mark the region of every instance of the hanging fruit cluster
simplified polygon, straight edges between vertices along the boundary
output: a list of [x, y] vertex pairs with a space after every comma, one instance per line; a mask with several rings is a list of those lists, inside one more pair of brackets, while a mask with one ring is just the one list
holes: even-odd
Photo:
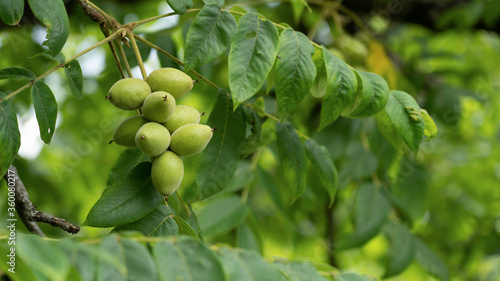
[[213, 135], [213, 129], [206, 125], [199, 124], [201, 114], [195, 109], [185, 105], [176, 105], [176, 100], [182, 97], [193, 88], [193, 81], [190, 76], [179, 70], [172, 68], [162, 68], [154, 71], [147, 77], [146, 81], [134, 78], [127, 78], [117, 81], [110, 89], [107, 97], [114, 106], [124, 110], [135, 110], [142, 107], [142, 115], [131, 117], [123, 121], [114, 132], [113, 140], [116, 144], [130, 148], [137, 148], [151, 157], [153, 163], [151, 172], [152, 182], [158, 192], [164, 196], [168, 196], [174, 193], [181, 183], [184, 172], [184, 165], [181, 157], [193, 156], [199, 153], [206, 147]]

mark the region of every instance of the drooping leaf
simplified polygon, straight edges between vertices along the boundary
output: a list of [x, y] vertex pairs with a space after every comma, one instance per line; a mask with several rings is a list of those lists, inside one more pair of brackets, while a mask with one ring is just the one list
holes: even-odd
[[49, 53], [55, 55], [59, 53], [63, 47], [69, 35], [69, 21], [63, 0], [28, 0], [29, 5], [35, 17], [47, 27], [47, 37], [43, 44], [49, 48]]
[[390, 210], [390, 205], [387, 201], [377, 190], [371, 183], [365, 183], [358, 187], [358, 188], [354, 203], [355, 209], [355, 227], [354, 231], [339, 242], [339, 249], [347, 249], [361, 246], [377, 235], [386, 221]]
[[39, 127], [40, 134], [41, 138], [45, 143], [49, 144], [51, 140], [55, 130], [55, 126], [57, 117], [57, 111], [58, 107], [57, 102], [50, 88], [42, 81], [37, 81], [33, 86], [31, 90], [31, 95]]
[[24, 0], [8, 0], [3, 1], [0, 1], [0, 17], [5, 24], [10, 25], [14, 25], [18, 24], [23, 15], [24, 11]]
[[146, 246], [140, 243], [130, 239], [122, 239], [121, 244], [123, 248], [127, 271], [127, 280], [130, 281], [157, 280], [157, 272], [155, 262], [152, 257]]
[[34, 270], [40, 271], [42, 273], [50, 280], [59, 281], [65, 281], [65, 277], [69, 270], [70, 265], [60, 245], [53, 241], [45, 241], [40, 237], [32, 235], [26, 235], [20, 233], [16, 235], [16, 254], [22, 257], [25, 262]]
[[171, 214], [171, 210], [165, 204], [160, 204], [156, 209], [142, 218], [132, 223], [119, 226], [114, 229], [115, 231], [132, 230], [140, 231], [142, 233], [147, 236], [174, 236], [179, 234], [179, 227]]
[[444, 281], [449, 281], [449, 275], [447, 266], [444, 263], [433, 251], [426, 246], [424, 242], [417, 238], [416, 238], [416, 253], [415, 258], [418, 263], [426, 270], [431, 274]]
[[198, 188], [198, 193], [195, 200], [201, 200], [212, 196], [223, 190], [231, 180], [233, 176], [239, 160], [241, 145], [245, 138], [246, 126], [241, 108], [233, 112], [233, 104], [230, 96], [221, 89], [218, 94], [216, 101], [207, 122], [209, 126], [216, 129], [211, 140], [202, 153], [200, 159], [197, 169], [196, 181]]
[[64, 67], [65, 74], [70, 87], [71, 92], [75, 98], [79, 99], [79, 100], [83, 99], [82, 90], [83, 92], [83, 76], [81, 68], [79, 63], [76, 59], [71, 61], [67, 64]]
[[153, 185], [151, 179], [151, 163], [144, 162], [139, 164], [124, 178], [111, 186], [107, 187], [89, 213], [85, 221], [85, 225], [96, 227], [112, 227], [127, 224], [139, 220], [154, 210], [159, 203], [164, 199], [156, 190]]
[[308, 281], [312, 280], [317, 281], [325, 281], [329, 280], [320, 275], [314, 266], [309, 262], [304, 262], [284, 261], [278, 260], [273, 263], [284, 272], [288, 276], [291, 281]]
[[380, 132], [384, 137], [399, 153], [403, 153], [404, 140], [402, 138], [399, 134], [397, 130], [394, 126], [386, 111], [382, 110], [377, 114], [375, 116], [377, 127]]
[[350, 69], [348, 65], [329, 51], [324, 46], [322, 46], [327, 76], [327, 89], [323, 100], [321, 112], [321, 119], [319, 129], [320, 130], [338, 118], [345, 108], [349, 106], [355, 99], [358, 83], [355, 73]]
[[259, 18], [255, 13], [247, 13], [239, 20], [237, 32], [233, 40], [229, 57], [229, 84], [235, 108], [240, 104], [254, 95], [262, 86], [276, 59], [279, 37], [277, 29], [270, 21]]
[[251, 251], [236, 251], [226, 248], [222, 248], [219, 253], [229, 278], [227, 279], [230, 281], [251, 281], [255, 280], [264, 281], [272, 281], [289, 280], [277, 267], [263, 260], [263, 259], [258, 253]]
[[257, 222], [254, 218], [250, 217], [237, 229], [236, 240], [236, 247], [249, 250], [253, 250], [261, 254], [263, 250], [263, 242], [259, 232], [259, 226]]
[[284, 123], [276, 122], [276, 131], [278, 150], [281, 165], [286, 179], [290, 186], [290, 190], [292, 201], [300, 197], [305, 190], [306, 184], [306, 175], [307, 171], [306, 166], [306, 153], [301, 141], [292, 124], [288, 123], [282, 124]]
[[180, 237], [174, 241], [163, 241], [155, 244], [153, 248], [153, 255], [156, 262], [159, 274], [160, 280], [164, 281], [177, 280], [187, 280], [191, 281], [202, 280], [212, 280], [223, 281], [228, 280], [223, 269], [219, 259], [215, 255], [215, 254], [202, 243], [187, 237]]
[[249, 213], [249, 209], [247, 205], [242, 202], [239, 196], [233, 196], [218, 198], [208, 203], [198, 214], [198, 220], [203, 233], [206, 237], [214, 236], [225, 233], [237, 227], [245, 220]]
[[356, 102], [356, 106], [353, 111], [347, 114], [347, 116], [357, 118], [361, 118], [371, 116], [376, 114], [380, 111], [386, 106], [389, 96], [390, 89], [385, 79], [376, 74], [367, 72], [357, 72], [361, 78], [360, 82], [358, 86], [359, 90], [358, 96]]
[[335, 197], [337, 189], [338, 178], [338, 174], [335, 166], [333, 162], [330, 154], [328, 150], [325, 146], [320, 145], [315, 141], [311, 139], [307, 139], [305, 143], [306, 152], [314, 170], [317, 174], [320, 180], [330, 197], [330, 206], [333, 204]]
[[390, 223], [386, 225], [386, 230], [385, 232], [390, 242], [390, 245], [388, 253], [388, 259], [387, 268], [385, 273], [384, 278], [389, 278], [393, 276], [397, 275], [404, 271], [411, 263], [414, 259], [416, 250], [416, 244], [415, 240], [410, 232], [406, 226], [398, 224]]
[[193, 6], [193, 1], [191, 0], [166, 0], [169, 5], [173, 10], [181, 15], [184, 15], [187, 11], [189, 9]]
[[291, 28], [287, 28], [281, 33], [279, 41], [279, 49], [278, 53], [280, 57], [276, 63], [276, 96], [279, 110], [284, 114], [284, 117], [294, 111], [309, 91], [316, 75], [316, 68], [312, 56], [314, 52], [314, 48], [310, 40], [304, 34], [295, 31]]
[[6, 95], [2, 92], [0, 92], [0, 114], [0, 139], [2, 140], [0, 143], [0, 177], [4, 176], [13, 161], [15, 156], [16, 156], [20, 146], [20, 134], [18, 126], [17, 118], [15, 110], [11, 103], [7, 100], [3, 100]]
[[421, 114], [420, 107], [412, 96], [402, 91], [391, 91], [389, 97], [385, 110], [392, 124], [398, 133], [411, 150], [416, 154], [423, 139], [425, 128], [424, 120]]
[[438, 129], [434, 121], [427, 111], [425, 109], [421, 109], [421, 114], [423, 118], [425, 125], [424, 135], [425, 135], [427, 141], [434, 139], [437, 135], [438, 133]]
[[0, 80], [3, 79], [11, 79], [30, 80], [34, 80], [36, 79], [36, 75], [31, 71], [27, 69], [18, 67], [7, 67], [9, 68], [0, 69]]
[[135, 167], [140, 163], [150, 161], [150, 157], [148, 155], [144, 154], [138, 149], [125, 149], [120, 155], [113, 165], [109, 173], [107, 183], [108, 187], [113, 185], [127, 176], [131, 170]]
[[183, 218], [178, 216], [174, 216], [173, 218], [176, 223], [177, 223], [178, 227], [179, 235], [184, 235], [192, 237], [197, 239], [198, 237], [195, 231], [191, 226], [190, 224], [186, 222]]
[[214, 59], [226, 51], [229, 46], [237, 30], [237, 24], [235, 19], [230, 12], [221, 10], [219, 6], [215, 4], [206, 4], [201, 10], [191, 25], [187, 33], [186, 46], [184, 57], [184, 61], [186, 70], [206, 63]]
[[327, 90], [327, 76], [324, 57], [323, 53], [323, 49], [319, 48], [315, 48], [315, 51], [312, 57], [314, 63], [316, 68], [316, 76], [314, 81], [311, 87], [310, 92], [311, 95], [317, 98], [323, 98]]

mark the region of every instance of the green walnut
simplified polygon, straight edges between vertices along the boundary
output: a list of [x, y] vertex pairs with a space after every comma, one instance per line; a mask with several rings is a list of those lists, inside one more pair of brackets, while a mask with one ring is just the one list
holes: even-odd
[[197, 154], [203, 150], [207, 145], [212, 137], [214, 131], [209, 126], [200, 124], [187, 124], [177, 129], [171, 136], [170, 150], [171, 150], [180, 156], [192, 156]]
[[184, 168], [182, 159], [178, 155], [171, 151], [167, 151], [155, 158], [152, 165], [151, 176], [153, 184], [159, 193], [164, 196], [169, 196], [174, 193], [179, 186], [182, 180], [184, 172]]
[[166, 92], [162, 91], [152, 92], [144, 101], [143, 106], [143, 114], [148, 120], [160, 123], [166, 122], [171, 116], [174, 112], [176, 106], [176, 102], [174, 97], [170, 94]]
[[161, 154], [166, 151], [170, 144], [171, 139], [169, 131], [162, 125], [154, 122], [150, 122], [143, 125], [137, 132], [135, 136], [135, 141], [137, 148], [147, 155], [152, 156], [157, 156]]
[[177, 105], [174, 112], [167, 121], [162, 124], [172, 133], [174, 132], [179, 128], [188, 124], [198, 124], [200, 120], [200, 113], [195, 109], [189, 106], [183, 105]]
[[177, 69], [173, 68], [163, 68], [152, 71], [146, 80], [153, 92], [156, 91], [164, 91], [169, 93], [177, 99], [183, 96], [193, 88], [193, 81], [191, 77], [183, 72]]
[[121, 109], [126, 110], [133, 110], [137, 109], [141, 107], [146, 97], [151, 93], [151, 89], [148, 84], [144, 81], [136, 78], [126, 78], [118, 81], [111, 87], [108, 93], [107, 97], [113, 105]]
[[125, 120], [118, 126], [113, 135], [113, 141], [117, 144], [126, 147], [132, 148], [136, 148], [137, 146], [135, 142], [135, 136], [138, 130], [145, 124], [149, 122], [143, 115], [139, 115], [137, 116], [131, 117]]

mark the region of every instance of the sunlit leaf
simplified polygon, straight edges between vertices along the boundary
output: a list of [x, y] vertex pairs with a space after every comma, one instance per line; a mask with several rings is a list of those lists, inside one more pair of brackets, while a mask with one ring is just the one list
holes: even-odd
[[29, 5], [35, 17], [47, 27], [47, 37], [43, 44], [49, 48], [49, 53], [55, 55], [59, 53], [63, 47], [69, 35], [69, 21], [63, 0], [28, 0]]
[[321, 116], [321, 120], [319, 130], [323, 129], [326, 126], [337, 119], [344, 110], [347, 107], [355, 100], [358, 84], [357, 79], [355, 74], [346, 63], [334, 55], [323, 46], [323, 53], [327, 76], [327, 89], [322, 103]]
[[33, 86], [31, 90], [31, 95], [39, 127], [40, 134], [41, 138], [44, 142], [48, 144], [50, 143], [55, 130], [55, 126], [57, 117], [57, 111], [58, 107], [57, 102], [50, 88], [42, 81], [37, 81]]
[[145, 216], [155, 209], [158, 204], [164, 199], [156, 190], [153, 185], [151, 179], [151, 163], [144, 162], [137, 165], [127, 176], [113, 185], [106, 188], [87, 216], [85, 221], [85, 225], [97, 227], [112, 227], [127, 224], [136, 221]]
[[383, 78], [376, 74], [367, 72], [357, 72], [361, 79], [359, 85], [358, 94], [353, 111], [347, 114], [347, 116], [352, 117], [359, 118], [366, 117], [374, 115], [380, 111], [386, 106], [389, 96], [390, 89], [387, 83]]
[[425, 109], [421, 109], [421, 114], [423, 118], [425, 125], [424, 135], [425, 135], [427, 141], [434, 139], [437, 135], [438, 133], [438, 129], [433, 119], [432, 118]]
[[327, 90], [327, 76], [324, 57], [323, 54], [323, 49], [319, 48], [315, 48], [315, 51], [312, 57], [315, 64], [316, 70], [316, 76], [314, 81], [311, 87], [310, 92], [311, 95], [317, 98], [322, 98], [325, 94]]
[[214, 59], [223, 53], [229, 47], [234, 36], [237, 30], [237, 24], [235, 19], [232, 14], [227, 11], [223, 11], [217, 4], [206, 4], [198, 14], [188, 30], [186, 42], [186, 48], [184, 56], [184, 61], [186, 70], [206, 63]]
[[297, 108], [309, 91], [316, 75], [316, 68], [312, 58], [314, 52], [314, 48], [311, 42], [305, 35], [290, 28], [287, 28], [281, 33], [279, 41], [279, 49], [278, 53], [280, 57], [276, 63], [276, 96], [279, 110], [283, 113], [285, 117]]
[[174, 216], [173, 218], [176, 223], [177, 223], [179, 235], [184, 235], [192, 237], [197, 239], [198, 237], [195, 231], [191, 226], [191, 225], [186, 222], [183, 218], [178, 216]]
[[230, 96], [221, 89], [218, 94], [217, 98], [207, 122], [209, 126], [216, 129], [211, 140], [202, 153], [200, 159], [197, 169], [196, 181], [198, 188], [198, 194], [195, 200], [199, 200], [210, 197], [216, 194], [226, 187], [231, 180], [235, 172], [240, 155], [240, 144], [244, 141], [246, 128], [245, 122], [243, 116], [242, 109], [238, 109], [233, 112], [233, 104]]
[[278, 150], [281, 165], [286, 179], [289, 185], [292, 201], [293, 201], [299, 197], [304, 193], [306, 185], [306, 177], [307, 172], [306, 165], [306, 153], [301, 141], [292, 124], [288, 123], [282, 124], [284, 123], [276, 122], [276, 131]]
[[0, 1], [0, 17], [5, 24], [10, 25], [14, 25], [18, 24], [23, 15], [24, 11], [24, 0], [8, 0], [10, 1], [3, 0], [5, 1]]
[[247, 13], [239, 20], [237, 32], [233, 40], [229, 57], [229, 84], [235, 108], [240, 104], [254, 95], [261, 87], [274, 64], [277, 53], [279, 38], [278, 32], [275, 26], [270, 21], [259, 18], [255, 13]]

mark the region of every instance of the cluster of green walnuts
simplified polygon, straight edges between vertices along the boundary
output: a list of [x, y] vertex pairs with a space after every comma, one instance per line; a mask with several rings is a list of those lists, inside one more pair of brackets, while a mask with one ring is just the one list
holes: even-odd
[[116, 144], [130, 148], [137, 148], [152, 159], [152, 165], [151, 176], [153, 184], [159, 193], [164, 196], [168, 196], [174, 193], [181, 183], [184, 173], [184, 165], [181, 157], [193, 156], [199, 153], [206, 147], [213, 135], [213, 129], [206, 125], [199, 124], [201, 114], [195, 109], [185, 105], [176, 105], [176, 100], [182, 97], [193, 88], [193, 81], [190, 76], [181, 71], [174, 68], [162, 68], [154, 71], [147, 77], [146, 81], [134, 78], [127, 78], [117, 81], [110, 89], [107, 97], [114, 106], [124, 110], [135, 110], [142, 107], [142, 114], [124, 120], [117, 128], [113, 136], [113, 140]]

